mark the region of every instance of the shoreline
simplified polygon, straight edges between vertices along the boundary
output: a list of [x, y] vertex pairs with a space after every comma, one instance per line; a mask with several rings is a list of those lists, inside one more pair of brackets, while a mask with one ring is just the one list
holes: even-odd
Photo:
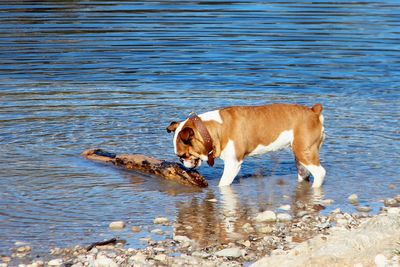
[[[394, 198], [385, 200], [384, 205], [378, 214], [370, 215], [368, 207], [357, 207], [358, 212], [351, 214], [343, 212], [337, 208], [325, 216], [318, 213], [325, 207], [319, 204], [295, 207], [283, 207], [278, 211], [263, 211], [252, 218], [253, 224], [246, 223], [240, 226], [243, 231], [249, 234], [245, 239], [239, 237], [228, 244], [204, 247], [197, 242], [175, 231], [171, 236], [159, 241], [144, 239], [147, 245], [144, 249], [125, 248], [123, 242], [118, 241], [113, 244], [93, 246], [90, 250], [79, 245], [69, 248], [55, 248], [46, 256], [36, 259], [32, 259], [30, 244], [16, 244], [11, 255], [2, 255], [0, 259], [0, 267], [17, 266], [23, 267], [58, 266], [71, 266], [75, 267], [92, 266], [224, 266], [327, 266], [389, 266], [396, 267], [400, 266], [400, 194]], [[159, 217], [154, 219], [154, 225], [178, 227], [175, 222], [170, 222], [167, 218]], [[155, 234], [165, 235], [160, 229], [153, 229]], [[114, 224], [114, 227], [124, 227], [123, 222]], [[356, 204], [357, 200], [354, 196], [348, 200]], [[342, 240], [346, 237], [352, 240], [346, 243]], [[354, 257], [355, 251], [363, 257]], [[331, 204], [326, 200], [325, 205]], [[330, 246], [331, 250], [325, 248]]]

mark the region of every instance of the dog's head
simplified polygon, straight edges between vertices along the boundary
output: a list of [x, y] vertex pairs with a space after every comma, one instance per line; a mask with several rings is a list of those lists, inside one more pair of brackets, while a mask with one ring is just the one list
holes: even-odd
[[206, 161], [208, 160], [208, 152], [204, 144], [200, 134], [196, 128], [190, 120], [185, 121], [180, 123], [176, 122], [172, 122], [167, 128], [167, 132], [174, 132], [174, 140], [173, 138], [175, 153], [186, 168], [196, 168], [200, 166], [203, 160]]

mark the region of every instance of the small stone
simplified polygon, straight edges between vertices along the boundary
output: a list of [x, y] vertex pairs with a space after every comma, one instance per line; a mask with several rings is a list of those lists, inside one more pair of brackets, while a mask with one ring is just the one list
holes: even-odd
[[348, 197], [348, 201], [352, 204], [358, 203], [358, 198], [357, 194], [353, 194]]
[[358, 210], [356, 211], [363, 212], [370, 212], [372, 210], [371, 207], [367, 206], [362, 206], [355, 208]]
[[24, 246], [19, 247], [16, 249], [17, 253], [29, 253], [31, 251], [31, 247], [26, 245]]
[[137, 233], [141, 231], [141, 227], [139, 226], [132, 226], [131, 229], [131, 231]]
[[192, 256], [200, 258], [206, 258], [210, 257], [210, 254], [207, 253], [202, 251], [196, 251], [192, 253]]
[[396, 200], [396, 199], [393, 198], [389, 198], [384, 200], [384, 205], [387, 207], [396, 207], [398, 204]]
[[395, 189], [396, 187], [396, 185], [394, 184], [389, 184], [389, 189]]
[[400, 214], [400, 208], [396, 207], [391, 207], [387, 208], [387, 213], [390, 214], [396, 215]]
[[191, 240], [187, 237], [185, 236], [177, 235], [173, 237], [173, 241], [174, 240], [181, 243], [188, 242], [192, 242], [192, 240]]
[[165, 233], [160, 229], [155, 229], [150, 232], [153, 234], [162, 235]]
[[325, 206], [329, 206], [333, 204], [334, 202], [334, 200], [332, 199], [325, 199], [321, 201], [321, 204]]
[[11, 257], [5, 256], [1, 256], [1, 260], [6, 263], [12, 262], [10, 261], [12, 260]]
[[382, 254], [377, 254], [374, 259], [374, 261], [377, 267], [386, 267], [387, 265], [387, 258]]
[[273, 229], [271, 227], [267, 226], [265, 227], [261, 227], [257, 229], [258, 232], [264, 234], [269, 234], [273, 232]]
[[111, 222], [109, 225], [109, 228], [112, 230], [120, 230], [124, 228], [125, 227], [125, 223], [122, 221], [113, 221], [115, 222]]
[[63, 263], [62, 259], [52, 259], [54, 260], [50, 260], [47, 264], [49, 266], [61, 266]]
[[285, 222], [291, 221], [292, 220], [292, 216], [290, 214], [284, 213], [279, 213], [277, 216], [278, 221]]
[[335, 214], [341, 213], [341, 209], [339, 208], [337, 208], [330, 213]]
[[395, 198], [396, 201], [400, 203], [400, 195], [397, 195]]
[[217, 202], [217, 199], [213, 198], [211, 199], [207, 199], [206, 201], [214, 203]]
[[164, 254], [159, 254], [155, 256], [154, 259], [161, 262], [165, 262], [167, 258], [168, 257]]
[[143, 254], [139, 252], [135, 255], [131, 257], [130, 256], [130, 260], [136, 263], [137, 264], [146, 264], [146, 257], [147, 259], [146, 255]]
[[251, 246], [251, 242], [249, 240], [245, 240], [247, 241], [243, 242], [243, 245], [248, 248], [249, 247]]
[[117, 263], [111, 259], [104, 255], [99, 255], [95, 261], [95, 266], [98, 267], [118, 267]]
[[259, 222], [275, 222], [277, 218], [275, 212], [268, 210], [258, 214], [255, 218], [256, 221]]
[[32, 267], [43, 267], [44, 266], [44, 262], [42, 261], [36, 261], [32, 263], [31, 266]]
[[290, 205], [283, 205], [278, 208], [280, 210], [288, 211], [292, 208], [291, 207]]
[[219, 251], [215, 253], [216, 256], [221, 257], [237, 258], [242, 256], [242, 250], [240, 248], [234, 247], [232, 248], [227, 248]]
[[156, 224], [164, 224], [169, 223], [169, 219], [164, 217], [158, 217], [154, 219], [153, 223]]

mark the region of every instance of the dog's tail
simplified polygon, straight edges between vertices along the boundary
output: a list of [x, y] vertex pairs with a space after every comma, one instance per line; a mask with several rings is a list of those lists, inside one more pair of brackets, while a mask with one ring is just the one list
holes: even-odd
[[318, 104], [313, 105], [311, 109], [312, 111], [318, 115], [320, 115], [323, 109], [322, 105], [318, 103]]

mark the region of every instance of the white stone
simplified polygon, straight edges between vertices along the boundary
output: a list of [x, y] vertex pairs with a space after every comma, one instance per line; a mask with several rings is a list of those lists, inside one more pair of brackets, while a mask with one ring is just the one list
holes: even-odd
[[351, 203], [357, 203], [358, 202], [358, 198], [357, 194], [353, 194], [348, 197], [348, 201]]
[[109, 228], [113, 230], [120, 230], [124, 228], [125, 227], [125, 223], [122, 221], [115, 221], [113, 222], [112, 222], [109, 224]]
[[131, 257], [130, 256], [130, 260], [134, 261], [137, 264], [146, 264], [146, 255], [143, 254], [139, 252], [140, 253], [138, 253], [135, 255]]
[[61, 266], [63, 263], [62, 259], [52, 259], [54, 260], [50, 260], [47, 264], [49, 266]]
[[334, 202], [334, 200], [332, 199], [325, 199], [321, 201], [321, 204], [325, 206], [329, 206], [333, 204]]
[[215, 253], [216, 256], [223, 257], [237, 258], [242, 256], [243, 254], [241, 249], [236, 247], [232, 247], [234, 248], [227, 248], [219, 251]]
[[164, 217], [158, 217], [154, 219], [153, 223], [156, 224], [165, 224], [169, 222], [169, 219]]
[[259, 222], [272, 222], [276, 221], [277, 218], [275, 212], [268, 210], [258, 214], [255, 218], [256, 221]]
[[188, 238], [189, 237], [179, 235], [175, 235], [173, 238], [173, 240], [174, 240], [181, 243], [188, 242], [189, 242], [189, 243], [193, 241]]
[[388, 214], [392, 214], [395, 215], [400, 214], [400, 208], [394, 207], [389, 207], [391, 208], [387, 208], [387, 212]]
[[261, 227], [257, 229], [258, 232], [264, 234], [269, 234], [273, 232], [273, 229], [271, 227], [267, 226], [263, 227]]
[[161, 235], [165, 233], [160, 229], [154, 229], [150, 232], [153, 234]]
[[383, 254], [379, 254], [375, 256], [374, 261], [377, 267], [386, 267], [387, 265], [387, 259]]
[[283, 205], [278, 208], [280, 210], [288, 211], [292, 208], [291, 207], [290, 205]]
[[167, 258], [168, 257], [164, 254], [159, 254], [155, 256], [154, 259], [161, 262], [165, 262]]
[[290, 214], [284, 213], [279, 213], [277, 216], [278, 221], [282, 221], [285, 222], [290, 221], [292, 220], [292, 216]]
[[196, 251], [192, 253], [192, 256], [200, 258], [206, 258], [210, 257], [210, 254], [207, 253], [202, 251]]
[[217, 199], [213, 198], [211, 199], [207, 199], [207, 201], [215, 203], [216, 201], [217, 203]]
[[99, 255], [95, 261], [95, 267], [118, 267], [117, 263], [113, 261], [113, 260], [109, 258], [104, 255]]

